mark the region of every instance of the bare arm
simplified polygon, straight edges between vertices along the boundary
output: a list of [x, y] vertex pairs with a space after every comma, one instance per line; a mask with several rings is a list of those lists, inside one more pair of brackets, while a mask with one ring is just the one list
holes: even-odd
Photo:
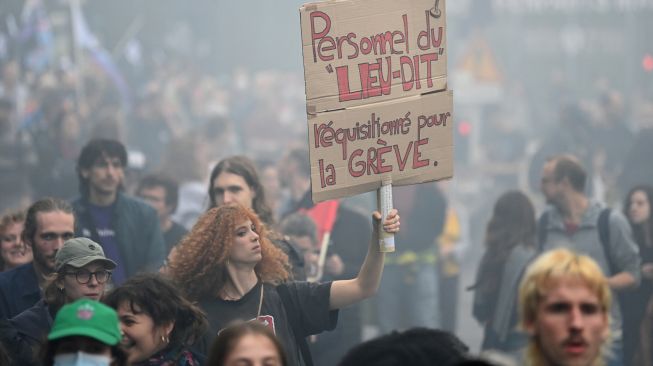
[[[378, 229], [381, 219], [381, 214], [376, 211], [373, 214], [373, 224], [372, 238], [369, 245], [367, 254], [357, 277], [350, 280], [333, 281], [330, 292], [330, 309], [338, 309], [358, 302], [375, 294], [379, 287], [384, 264], [384, 253], [379, 251], [379, 238]], [[383, 227], [386, 232], [395, 233], [399, 231], [399, 216], [396, 210], [392, 209], [383, 222]]]

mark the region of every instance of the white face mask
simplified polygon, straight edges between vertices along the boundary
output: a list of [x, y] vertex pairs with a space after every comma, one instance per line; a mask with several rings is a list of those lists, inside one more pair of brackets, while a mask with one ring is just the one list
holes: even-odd
[[56, 355], [54, 358], [54, 366], [109, 366], [112, 359], [108, 356], [95, 354], [91, 354], [83, 352], [78, 352], [76, 353], [68, 353]]

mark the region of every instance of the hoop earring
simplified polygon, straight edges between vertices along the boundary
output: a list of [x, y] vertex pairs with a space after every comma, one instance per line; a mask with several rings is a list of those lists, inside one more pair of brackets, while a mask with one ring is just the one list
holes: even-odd
[[169, 337], [167, 336], [161, 335], [161, 341], [165, 343], [169, 343], [170, 341]]

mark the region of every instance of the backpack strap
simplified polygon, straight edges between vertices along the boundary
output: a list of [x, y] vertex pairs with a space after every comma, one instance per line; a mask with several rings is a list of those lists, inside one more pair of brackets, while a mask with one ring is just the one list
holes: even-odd
[[290, 293], [287, 286], [282, 284], [275, 287], [280, 297], [286, 312], [296, 343], [298, 346], [305, 366], [313, 366], [313, 361], [306, 338], [301, 335], [298, 313], [299, 313], [292, 302]]
[[615, 267], [612, 258], [610, 248], [610, 224], [609, 220], [611, 212], [611, 208], [604, 208], [601, 212], [598, 219], [597, 226], [599, 233], [599, 237], [608, 265], [610, 273], [609, 275], [613, 275], [615, 272]]
[[[609, 220], [611, 212], [611, 208], [603, 208], [600, 214], [597, 222], [597, 226], [600, 242], [609, 267], [610, 275], [615, 274], [615, 267], [613, 263], [610, 248], [610, 225]], [[549, 218], [549, 212], [547, 211], [541, 215], [538, 221], [537, 233], [538, 241], [538, 253], [543, 251], [547, 236], [547, 229]]]
[[545, 211], [540, 217], [538, 221], [537, 230], [537, 245], [538, 253], [543, 252], [545, 243], [547, 238], [547, 231], [549, 219], [549, 211]]

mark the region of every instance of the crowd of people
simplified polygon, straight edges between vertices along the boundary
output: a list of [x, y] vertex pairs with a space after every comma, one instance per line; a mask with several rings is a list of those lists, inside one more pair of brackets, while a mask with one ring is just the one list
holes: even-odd
[[[609, 327], [609, 352], [604, 355], [608, 365], [650, 365], [652, 348], [650, 323], [653, 315], [651, 264], [653, 260], [651, 253], [652, 243], [650, 233], [653, 222], [650, 212], [649, 186], [637, 186], [628, 193], [621, 213], [586, 195], [587, 175], [579, 160], [571, 155], [558, 155], [545, 162], [541, 175], [541, 189], [549, 208], [536, 220], [534, 207], [528, 197], [519, 191], [510, 191], [501, 196], [495, 205], [493, 214], [487, 227], [486, 250], [480, 264], [475, 285], [474, 316], [484, 327], [483, 349], [498, 350], [519, 357], [533, 332], [524, 324], [525, 309], [521, 309], [522, 326], [518, 327], [519, 315], [518, 288], [525, 285], [524, 274], [533, 270], [540, 258], [559, 248], [567, 248], [587, 256], [606, 278], [606, 294], [601, 294], [602, 308], [610, 321], [603, 324]], [[577, 337], [571, 334], [568, 342], [590, 343], [580, 331]]]
[[[578, 102], [560, 107], [560, 127], [542, 139], [524, 172], [531, 184], [505, 184], [485, 222], [484, 251], [474, 279], [472, 315], [484, 329], [479, 353], [467, 346], [458, 334], [459, 279], [470, 245], [464, 238], [470, 220], [445, 181], [393, 188], [395, 209], [382, 218], [368, 196], [313, 203], [309, 154], [305, 147], [304, 92], [290, 81], [298, 75], [267, 71], [254, 75], [236, 69], [228, 82], [205, 73], [184, 57], [151, 60], [125, 88], [90, 59], [75, 66], [35, 70], [11, 52], [0, 57], [0, 263], [0, 364], [15, 365], [503, 365], [653, 365], [653, 172], [648, 165], [653, 107], [643, 99], [637, 125], [622, 124], [624, 102], [617, 93], [604, 93], [590, 109]], [[493, 161], [511, 160], [524, 153], [525, 144], [511, 144], [503, 128], [495, 128], [484, 148]], [[396, 234], [397, 252], [385, 255], [378, 250], [379, 229]], [[547, 207], [538, 211], [540, 196]]]
[[[128, 151], [118, 140], [93, 139], [82, 148], [76, 164], [80, 197], [71, 201], [50, 197], [37, 200], [23, 212], [12, 210], [1, 218], [3, 271], [0, 275], [0, 304], [4, 351], [14, 365], [83, 364], [83, 360], [100, 358], [113, 364], [146, 365], [200, 365], [210, 361], [228, 365], [250, 357], [260, 357], [264, 364], [301, 365], [370, 364], [393, 358], [397, 364], [415, 364], [420, 357], [429, 362], [472, 362], [470, 351], [454, 334], [439, 329], [440, 314], [427, 306], [438, 302], [437, 245], [450, 219], [442, 192], [433, 184], [396, 189], [397, 206], [404, 218], [401, 232], [397, 209], [384, 218], [374, 212], [372, 228], [358, 212], [338, 201], [315, 204], [310, 201], [310, 175], [306, 149], [292, 149], [283, 159], [281, 184], [290, 188], [290, 200], [276, 211], [267, 204], [266, 191], [255, 163], [245, 156], [231, 156], [218, 162], [210, 175], [206, 196], [207, 206], [189, 230], [171, 219], [178, 201], [176, 181], [161, 174], [145, 175], [135, 187], [136, 198], [124, 190]], [[517, 190], [504, 193], [496, 203], [486, 231], [486, 247], [474, 286], [473, 315], [485, 328], [481, 355], [495, 364], [592, 365], [604, 360], [607, 365], [649, 365], [651, 360], [651, 321], [653, 317], [653, 219], [650, 212], [651, 186], [636, 186], [627, 194], [621, 213], [586, 195], [587, 173], [574, 155], [564, 154], [550, 158], [541, 169], [541, 190], [549, 206], [536, 220], [534, 205], [526, 194]], [[360, 302], [377, 293], [380, 337], [362, 344]], [[407, 245], [387, 257], [378, 248], [380, 224]], [[96, 313], [103, 318], [84, 329], [77, 322], [93, 319]]]
[[[357, 275], [347, 279], [308, 282], [295, 280], [292, 273], [302, 274], [304, 259], [287, 239], [275, 231], [270, 210], [265, 204], [264, 193], [252, 164], [246, 157], [236, 157], [218, 164], [210, 189], [214, 205], [199, 217], [193, 228], [168, 250], [163, 240], [162, 216], [155, 208], [121, 191], [127, 152], [118, 140], [91, 140], [82, 150], [77, 164], [81, 197], [70, 203], [58, 198], [46, 198], [37, 201], [28, 208], [20, 240], [23, 255], [33, 254], [34, 260], [0, 274], [2, 317], [12, 331], [2, 335], [9, 357], [17, 364], [39, 364], [41, 351], [47, 349], [45, 361], [57, 360], [60, 344], [51, 346], [44, 341], [58, 338], [56, 317], [70, 304], [81, 299], [102, 301], [117, 311], [121, 329], [120, 346], [128, 364], [202, 364], [216, 335], [235, 320], [257, 320], [269, 327], [282, 345], [288, 365], [312, 364], [312, 357], [305, 338], [336, 327], [339, 310], [373, 295], [379, 287], [384, 257], [377, 247], [380, 226], [392, 234], [399, 230], [399, 216], [394, 209], [383, 220], [378, 212], [374, 212], [374, 224], [368, 237], [369, 248]], [[249, 173], [252, 184], [242, 177], [243, 172]], [[80, 320], [89, 315], [78, 310]], [[91, 306], [85, 301], [78, 309]], [[113, 289], [106, 293], [108, 283]]]

